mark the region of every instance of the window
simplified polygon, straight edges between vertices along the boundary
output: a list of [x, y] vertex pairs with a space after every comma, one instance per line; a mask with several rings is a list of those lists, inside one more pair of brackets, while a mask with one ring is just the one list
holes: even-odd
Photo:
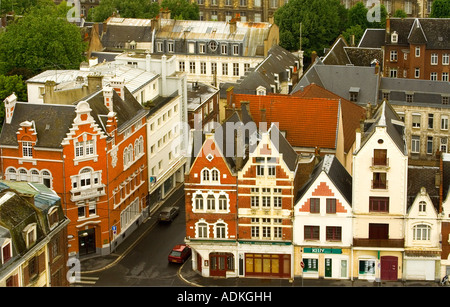
[[239, 63], [233, 63], [233, 76], [239, 76]]
[[387, 150], [385, 149], [374, 149], [374, 154], [373, 163], [374, 165], [383, 166], [387, 166]]
[[440, 151], [443, 153], [447, 153], [447, 138], [443, 137], [441, 137], [440, 140]]
[[84, 157], [91, 156], [95, 154], [95, 140], [91, 139], [93, 140], [88, 140], [80, 142], [75, 142], [75, 157]]
[[329, 241], [341, 241], [342, 237], [342, 228], [337, 226], [327, 226], [326, 229], [326, 240]]
[[282, 198], [278, 196], [277, 196], [273, 198], [274, 202], [273, 206], [275, 207], [273, 208], [281, 208], [282, 206]]
[[433, 129], [434, 125], [434, 114], [430, 113], [429, 115], [428, 113], [428, 129]]
[[386, 173], [381, 173], [375, 172], [374, 174], [373, 172], [372, 188], [375, 189], [386, 189], [387, 187]]
[[427, 139], [427, 154], [433, 154], [433, 138], [432, 136], [428, 136]]
[[257, 165], [256, 168], [256, 175], [259, 176], [264, 176], [264, 168], [265, 170], [264, 166], [260, 165]]
[[8, 239], [6, 243], [2, 246], [1, 252], [2, 250], [2, 263], [5, 263], [12, 258], [12, 252], [11, 243]]
[[369, 212], [384, 212], [388, 213], [389, 211], [389, 197], [369, 197]]
[[262, 1], [260, 0], [254, 0], [254, 7], [261, 7], [261, 5]]
[[221, 47], [221, 54], [225, 55], [228, 54], [228, 46], [226, 44], [222, 44]]
[[32, 157], [33, 155], [32, 147], [32, 143], [30, 142], [25, 141], [21, 143], [23, 144], [22, 145], [23, 157]]
[[219, 174], [218, 170], [215, 169], [211, 171], [211, 176], [212, 174], [211, 179], [213, 181], [219, 181]]
[[424, 201], [420, 201], [419, 203], [419, 207], [418, 209], [419, 213], [425, 213], [426, 211], [426, 202]]
[[227, 210], [227, 197], [224, 195], [220, 195], [218, 201], [219, 209], [218, 207], [219, 211], [223, 211]]
[[447, 81], [448, 83], [449, 79], [449, 73], [447, 72], [443, 72], [442, 75], [442, 81]]
[[211, 210], [214, 211], [215, 209], [215, 197], [212, 195], [208, 195], [207, 200], [207, 210]]
[[195, 74], [196, 70], [196, 63], [194, 62], [189, 62], [190, 68], [190, 73], [191, 73]]
[[319, 240], [319, 226], [309, 226], [305, 225], [304, 228], [304, 240]]
[[442, 96], [442, 104], [444, 105], [448, 105], [450, 100], [450, 97], [448, 96]]
[[375, 274], [375, 260], [360, 260], [359, 263], [359, 274], [363, 275], [370, 274]]
[[441, 130], [448, 130], [448, 116], [444, 115], [442, 116], [441, 117]]
[[198, 210], [202, 210], [204, 209], [203, 202], [203, 197], [200, 195], [196, 195], [195, 198], [195, 209]]
[[204, 43], [200, 43], [199, 46], [199, 53], [202, 54], [206, 53], [206, 45]]
[[251, 196], [251, 206], [254, 207], [259, 207], [259, 196]]
[[320, 198], [311, 198], [310, 201], [310, 213], [320, 213]]
[[206, 170], [206, 169], [202, 171], [202, 177], [203, 181], [209, 181], [210, 179], [210, 174], [209, 170]]
[[305, 266], [304, 267], [303, 272], [318, 272], [318, 259], [312, 259], [304, 258], [303, 261]]
[[415, 68], [415, 78], [420, 78], [420, 68]]
[[431, 56], [431, 65], [437, 65], [438, 63], [438, 55], [436, 53], [432, 53]]
[[412, 136], [411, 143], [411, 152], [414, 153], [419, 153], [420, 151], [420, 137], [418, 136]]
[[391, 42], [393, 43], [397, 43], [398, 41], [398, 35], [396, 31], [394, 31], [391, 35]]
[[179, 71], [184, 72], [185, 70], [185, 62], [184, 61], [180, 61], [179, 64]]
[[392, 50], [391, 52], [390, 50], [390, 61], [393, 62], [397, 62], [398, 58], [398, 54], [396, 50]]
[[168, 42], [168, 52], [173, 53], [174, 51], [174, 42]]
[[157, 52], [163, 52], [163, 42], [157, 42]]
[[422, 241], [429, 241], [431, 236], [431, 228], [429, 225], [425, 225], [421, 224], [422, 225], [417, 225], [413, 227], [413, 240]]
[[215, 62], [211, 63], [211, 73], [212, 75], [216, 75], [217, 73], [217, 64], [218, 63]]
[[33, 223], [24, 228], [23, 232], [24, 232], [25, 241], [27, 248], [29, 248], [35, 243], [37, 238], [36, 225], [37, 224]]
[[239, 45], [233, 45], [233, 55], [239, 55]]
[[415, 48], [415, 57], [420, 57], [420, 48], [421, 47], [417, 46]]
[[406, 102], [411, 103], [413, 102], [413, 94], [406, 94]]
[[226, 76], [227, 74], [228, 76], [228, 63], [222, 63], [222, 75]]
[[326, 201], [326, 213], [336, 213], [336, 199], [332, 198], [327, 198]]
[[390, 77], [392, 78], [396, 78], [397, 76], [397, 69], [393, 68], [391, 68], [390, 71]]
[[208, 225], [206, 223], [202, 222], [201, 222], [197, 224], [197, 238], [208, 238]]
[[442, 65], [449, 65], [449, 58], [450, 58], [448, 53], [446, 53], [442, 55]]
[[420, 128], [421, 116], [420, 114], [413, 114], [412, 117], [412, 127], [415, 128]]
[[433, 81], [437, 81], [437, 72], [431, 72], [430, 75], [430, 80]]
[[218, 238], [226, 238], [226, 224], [222, 223], [217, 223], [215, 227], [215, 237]]

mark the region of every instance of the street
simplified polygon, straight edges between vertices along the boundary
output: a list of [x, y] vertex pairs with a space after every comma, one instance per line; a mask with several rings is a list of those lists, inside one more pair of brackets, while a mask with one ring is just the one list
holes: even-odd
[[[95, 286], [108, 287], [121, 286], [125, 287], [132, 286], [187, 286], [184, 282], [177, 277], [177, 272], [181, 264], [173, 264], [168, 262], [167, 256], [174, 245], [184, 242], [185, 228], [184, 191], [182, 186], [168, 197], [162, 207], [158, 209], [146, 223], [151, 223], [150, 229], [118, 263], [104, 270], [89, 274], [83, 274], [81, 286]], [[159, 223], [157, 219], [158, 214], [161, 208], [172, 205], [180, 206], [180, 214], [170, 223]]]

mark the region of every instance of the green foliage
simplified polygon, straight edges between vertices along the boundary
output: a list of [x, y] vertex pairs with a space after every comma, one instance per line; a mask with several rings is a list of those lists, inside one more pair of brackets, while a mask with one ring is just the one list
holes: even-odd
[[163, 0], [161, 4], [161, 8], [168, 8], [171, 12], [171, 18], [181, 20], [199, 20], [199, 8], [196, 2], [191, 3], [186, 0]]
[[404, 10], [399, 9], [395, 11], [393, 17], [398, 18], [407, 18], [407, 16], [406, 12], [402, 11]]
[[450, 18], [450, 0], [434, 0], [432, 4], [430, 17], [435, 18]]
[[20, 15], [24, 14], [27, 9], [32, 6], [36, 5], [38, 2], [38, 0], [1, 0], [0, 3], [0, 15], [13, 12], [18, 15]]
[[351, 36], [354, 35], [354, 42], [356, 46], [362, 37], [364, 33], [365, 30], [359, 25], [353, 25], [355, 26], [351, 26], [345, 30], [342, 34], [342, 35], [349, 45], [351, 42]]
[[84, 53], [87, 45], [83, 42], [79, 28], [75, 25], [71, 24], [67, 21], [66, 16], [69, 7], [64, 3], [60, 6], [56, 6], [52, 1], [39, 1], [39, 5], [31, 7], [22, 17], [17, 17], [15, 21], [6, 27], [6, 31], [0, 34], [0, 74], [11, 74], [12, 71], [27, 71], [32, 75], [48, 69], [69, 69], [78, 68], [81, 62], [85, 60]]
[[280, 45], [287, 50], [298, 50], [300, 46], [300, 22], [301, 24], [301, 37], [302, 49], [305, 53], [305, 56], [309, 56], [313, 50], [320, 54], [322, 53], [324, 48], [329, 46], [343, 30], [346, 23], [346, 14], [339, 0], [291, 0], [276, 11], [274, 15], [275, 24], [279, 25], [280, 35]]
[[17, 75], [9, 76], [0, 75], [0, 130], [3, 123], [5, 113], [4, 112], [4, 105], [3, 101], [9, 96], [13, 93], [15, 93], [17, 97], [18, 101], [27, 101], [27, 90], [26, 85], [22, 79], [22, 77]]

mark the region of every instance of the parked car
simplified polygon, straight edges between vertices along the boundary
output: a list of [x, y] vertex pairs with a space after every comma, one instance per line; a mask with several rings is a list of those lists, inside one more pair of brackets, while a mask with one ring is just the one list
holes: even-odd
[[159, 221], [163, 221], [172, 222], [174, 219], [179, 213], [179, 207], [167, 207], [162, 209], [159, 215]]
[[168, 260], [169, 262], [178, 263], [183, 263], [190, 257], [191, 253], [191, 249], [185, 244], [177, 244], [172, 250], [168, 256]]

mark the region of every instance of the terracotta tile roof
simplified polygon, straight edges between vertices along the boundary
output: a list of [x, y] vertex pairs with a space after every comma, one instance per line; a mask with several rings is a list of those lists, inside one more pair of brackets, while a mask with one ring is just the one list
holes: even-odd
[[256, 123], [262, 122], [261, 109], [265, 109], [265, 119], [268, 128], [273, 123], [278, 123], [280, 131], [286, 132], [286, 139], [293, 147], [322, 148], [335, 149], [338, 124], [339, 99], [313, 98], [306, 98], [287, 95], [272, 95], [264, 96], [241, 94], [233, 94], [232, 101], [228, 102], [230, 107], [234, 103], [235, 107], [239, 110], [241, 101], [249, 101], [250, 111], [251, 115]]
[[365, 109], [362, 107], [348, 100], [343, 98], [328, 90], [316, 84], [313, 83], [305, 87], [303, 91], [298, 91], [292, 94], [292, 96], [308, 98], [312, 98], [314, 97], [318, 98], [339, 99], [341, 100], [342, 115], [343, 119], [344, 143], [344, 149], [347, 153], [349, 151], [355, 140], [356, 136], [355, 131], [360, 125], [360, 121], [365, 115]]

